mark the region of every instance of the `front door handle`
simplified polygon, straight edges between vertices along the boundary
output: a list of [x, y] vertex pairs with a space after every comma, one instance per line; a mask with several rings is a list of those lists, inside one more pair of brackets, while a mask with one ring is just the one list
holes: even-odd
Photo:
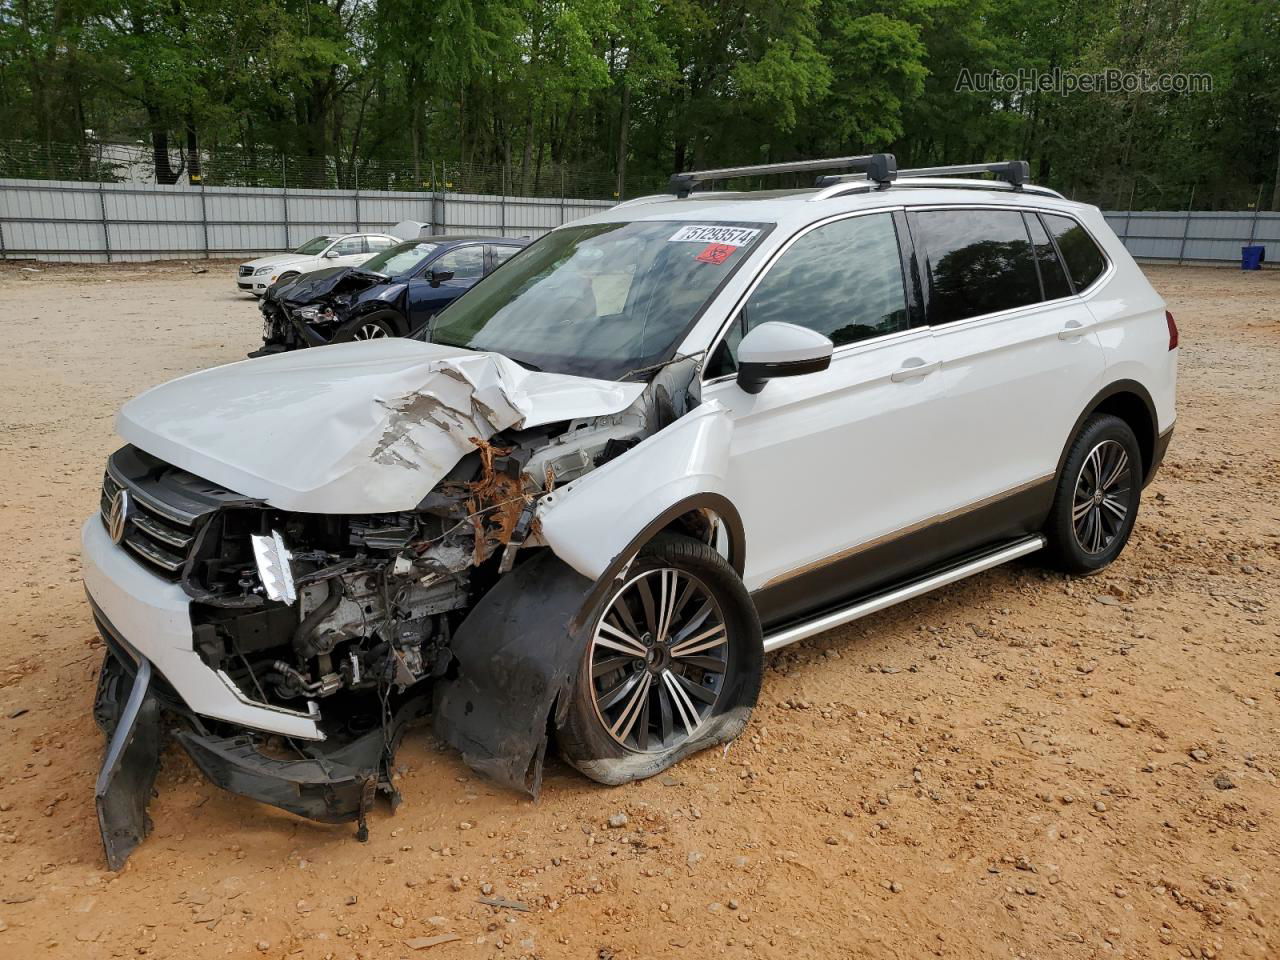
[[895, 382], [901, 382], [924, 377], [941, 368], [941, 362], [928, 363], [920, 357], [911, 357], [904, 361], [902, 367], [890, 374], [890, 379]]
[[1075, 340], [1082, 336], [1084, 332], [1084, 325], [1078, 321], [1074, 320], [1069, 320], [1058, 334], [1059, 340]]

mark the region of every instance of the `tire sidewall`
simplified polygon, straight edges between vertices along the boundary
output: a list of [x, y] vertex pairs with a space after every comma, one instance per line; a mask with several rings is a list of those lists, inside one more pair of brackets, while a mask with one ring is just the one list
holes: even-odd
[[[1070, 573], [1086, 575], [1099, 571], [1112, 563], [1125, 548], [1136, 522], [1139, 507], [1144, 465], [1137, 440], [1131, 428], [1121, 419], [1109, 414], [1100, 414], [1092, 417], [1086, 422], [1072, 445], [1059, 480], [1048, 531], [1052, 547], [1060, 566]], [[1129, 458], [1131, 481], [1127, 516], [1120, 532], [1106, 549], [1097, 554], [1086, 552], [1077, 541], [1072, 516], [1075, 489], [1088, 454], [1099, 444], [1108, 440], [1119, 442]]]
[[557, 731], [561, 754], [567, 762], [594, 781], [617, 784], [656, 775], [692, 753], [732, 740], [742, 731], [758, 698], [763, 667], [763, 641], [759, 619], [747, 591], [730, 565], [710, 547], [689, 537], [663, 533], [640, 551], [621, 582], [628, 582], [648, 570], [670, 566], [697, 577], [712, 593], [720, 608], [730, 638], [729, 665], [725, 686], [713, 714], [694, 736], [666, 750], [639, 753], [618, 743], [604, 728], [596, 710], [591, 685], [591, 641], [596, 625], [616, 595], [617, 587], [608, 591], [591, 617], [570, 702]]

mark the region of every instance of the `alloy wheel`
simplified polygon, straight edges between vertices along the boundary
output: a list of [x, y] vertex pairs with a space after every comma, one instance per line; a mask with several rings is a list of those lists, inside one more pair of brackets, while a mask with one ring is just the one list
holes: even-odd
[[1095, 446], [1086, 457], [1077, 478], [1073, 498], [1072, 521], [1076, 542], [1085, 553], [1096, 554], [1104, 552], [1123, 531], [1129, 514], [1132, 474], [1129, 456], [1122, 444], [1114, 440], [1104, 440]]
[[642, 753], [669, 749], [693, 737], [714, 712], [725, 685], [729, 664], [730, 643], [724, 616], [714, 596], [701, 580], [676, 568], [664, 567], [639, 573], [616, 592], [600, 618], [593, 635], [590, 652], [591, 688], [596, 714], [608, 734], [622, 746]]
[[376, 323], [364, 323], [355, 332], [353, 339], [358, 340], [368, 340], [387, 337], [389, 335], [383, 326]]

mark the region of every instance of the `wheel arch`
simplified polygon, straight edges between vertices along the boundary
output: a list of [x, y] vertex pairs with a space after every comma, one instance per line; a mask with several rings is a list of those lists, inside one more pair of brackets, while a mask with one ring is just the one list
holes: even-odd
[[1073, 440], [1089, 417], [1099, 413], [1113, 414], [1125, 422], [1135, 434], [1142, 458], [1143, 480], [1145, 486], [1155, 472], [1158, 434], [1156, 407], [1148, 390], [1135, 380], [1123, 379], [1110, 383], [1092, 398], [1074, 424], [1065, 441], [1054, 476], [1060, 476]]

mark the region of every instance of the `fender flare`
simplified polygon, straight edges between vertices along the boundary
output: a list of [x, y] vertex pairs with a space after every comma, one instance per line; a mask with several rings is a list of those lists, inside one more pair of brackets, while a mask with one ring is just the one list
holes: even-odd
[[730, 542], [730, 563], [741, 577], [745, 566], [746, 542], [742, 518], [726, 494], [726, 477], [733, 424], [724, 406], [709, 401], [594, 471], [542, 497], [537, 516], [542, 539], [558, 557], [596, 586], [584, 608], [589, 608], [646, 541], [678, 517], [694, 509], [711, 509], [727, 526]]
[[[1066, 438], [1054, 474], [1055, 481], [1060, 477], [1072, 443], [1086, 420], [1108, 399], [1119, 394], [1127, 393], [1136, 395], [1143, 403], [1151, 422], [1153, 435], [1151, 439], [1153, 445], [1158, 443], [1159, 423], [1154, 402], [1148, 390], [1139, 382], [1129, 379], [1120, 379], [1110, 383], [1097, 392], [1085, 406], [1073, 425]], [[1154, 471], [1154, 463], [1143, 464], [1146, 480]]]

